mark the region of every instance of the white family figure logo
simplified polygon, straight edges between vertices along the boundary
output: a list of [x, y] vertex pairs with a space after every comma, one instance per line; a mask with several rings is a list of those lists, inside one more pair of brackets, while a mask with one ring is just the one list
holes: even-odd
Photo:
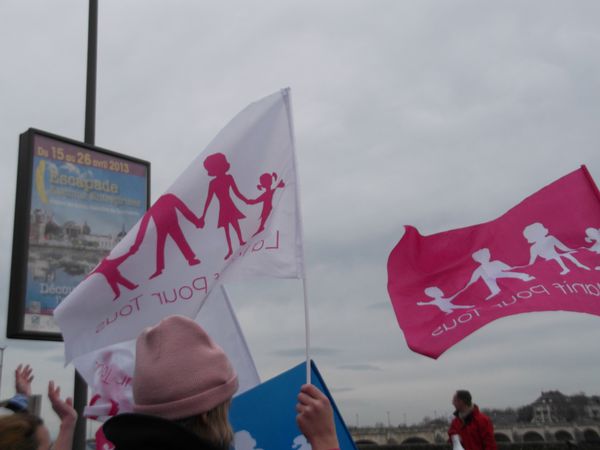
[[387, 262], [387, 289], [397, 321], [411, 350], [434, 359], [475, 331], [500, 318], [531, 312], [554, 311], [581, 312], [600, 316], [600, 191], [586, 167], [582, 166], [525, 198], [496, 219], [472, 225], [423, 236], [415, 226], [405, 225], [402, 237], [390, 253]]
[[292, 449], [297, 450], [311, 450], [312, 448], [311, 446], [304, 435], [300, 434], [294, 438], [292, 446]]
[[[533, 265], [538, 256], [548, 261], [553, 260], [557, 262], [562, 270], [559, 275], [564, 275], [570, 272], [562, 258], [569, 260], [578, 267], [586, 270], [590, 270], [588, 267], [582, 264], [571, 254], [577, 252], [568, 247], [556, 238], [548, 234], [549, 230], [540, 223], [534, 223], [529, 225], [523, 230], [523, 234], [527, 241], [532, 244], [530, 251], [530, 258], [529, 265]], [[564, 252], [559, 254], [558, 250]]]
[[263, 450], [256, 448], [257, 442], [252, 436], [250, 432], [246, 430], [242, 430], [234, 433], [234, 446], [235, 450]]
[[490, 295], [484, 300], [489, 300], [498, 294], [500, 290], [496, 280], [499, 278], [515, 278], [524, 281], [530, 281], [535, 278], [524, 273], [512, 272], [513, 268], [501, 261], [497, 260], [492, 261], [490, 251], [486, 248], [482, 248], [472, 254], [472, 259], [480, 264], [478, 268], [474, 271], [470, 280], [465, 289], [478, 280], [482, 279], [490, 290]]
[[[589, 243], [593, 243], [593, 245], [587, 249], [600, 255], [600, 228], [598, 229], [591, 227], [586, 229], [586, 236], [585, 241]], [[595, 267], [595, 270], [600, 270], [600, 265]]]
[[[457, 309], [469, 309], [475, 306], [458, 305], [451, 303], [455, 298], [479, 280], [483, 281], [491, 292], [484, 300], [490, 300], [501, 292], [497, 280], [501, 278], [509, 278], [518, 279], [527, 282], [534, 280], [534, 276], [514, 270], [532, 266], [539, 257], [546, 261], [555, 261], [561, 268], [560, 276], [571, 272], [565, 263], [565, 259], [580, 269], [591, 270], [572, 255], [578, 251], [568, 247], [555, 237], [549, 234], [549, 230], [542, 223], [536, 222], [525, 227], [522, 234], [530, 245], [530, 262], [524, 266], [511, 266], [499, 260], [492, 260], [490, 250], [486, 248], [482, 248], [472, 253], [472, 259], [480, 265], [474, 270], [470, 279], [466, 286], [450, 297], [446, 298], [442, 290], [437, 287], [429, 287], [424, 290], [425, 294], [434, 300], [428, 302], [418, 301], [417, 306], [435, 306], [446, 314], [450, 314]], [[600, 254], [600, 230], [589, 226], [586, 230], [585, 242], [594, 244], [590, 247], [582, 247], [586, 250]], [[600, 266], [596, 266], [595, 270], [600, 270]]]

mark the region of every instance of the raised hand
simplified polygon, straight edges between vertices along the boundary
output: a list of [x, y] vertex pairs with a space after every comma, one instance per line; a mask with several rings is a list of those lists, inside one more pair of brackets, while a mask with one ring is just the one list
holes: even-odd
[[54, 381], [50, 381], [48, 387], [48, 395], [52, 408], [59, 418], [61, 422], [58, 434], [53, 446], [53, 450], [72, 450], [74, 433], [78, 415], [73, 406], [73, 402], [70, 397], [63, 401], [60, 397], [60, 387], [54, 385]]
[[20, 363], [15, 371], [15, 389], [17, 393], [22, 395], [31, 396], [31, 383], [34, 378], [33, 374], [33, 370], [28, 364], [24, 366]]
[[75, 424], [78, 416], [76, 411], [73, 407], [73, 401], [71, 397], [67, 398], [63, 401], [60, 397], [60, 386], [55, 386], [54, 381], [50, 381], [48, 387], [48, 395], [52, 408], [61, 421], [61, 426], [66, 425]]
[[297, 414], [296, 419], [298, 426], [311, 445], [313, 450], [326, 450], [339, 448], [334, 421], [333, 410], [328, 398], [318, 389], [313, 385], [306, 384], [301, 387], [296, 408]]

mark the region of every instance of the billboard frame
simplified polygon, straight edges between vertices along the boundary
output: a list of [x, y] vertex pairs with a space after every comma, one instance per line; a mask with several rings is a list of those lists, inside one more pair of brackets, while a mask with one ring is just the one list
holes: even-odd
[[33, 163], [35, 154], [34, 143], [36, 136], [40, 136], [101, 154], [113, 158], [145, 166], [146, 170], [146, 199], [145, 210], [150, 207], [150, 162], [93, 145], [30, 127], [28, 130], [20, 135], [19, 144], [16, 191], [15, 198], [14, 225], [12, 249], [7, 325], [6, 333], [7, 338], [46, 341], [62, 341], [62, 334], [53, 332], [24, 330], [24, 324], [26, 304], [26, 295], [30, 241], [29, 235], [31, 214], [32, 184], [34, 173]]

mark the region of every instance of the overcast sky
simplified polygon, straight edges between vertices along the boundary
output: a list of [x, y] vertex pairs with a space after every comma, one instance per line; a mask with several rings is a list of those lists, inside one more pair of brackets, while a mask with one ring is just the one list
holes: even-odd
[[[584, 163], [600, 182], [600, 3], [545, 1], [286, 1], [220, 2], [137, 0], [100, 1], [96, 144], [152, 162], [152, 193], [155, 200], [226, 123], [248, 103], [289, 85], [292, 89], [301, 187], [314, 357], [349, 425], [386, 422], [388, 410], [392, 424], [417, 422], [424, 416], [449, 415], [453, 390], [467, 387], [482, 407], [518, 406], [533, 401], [543, 389], [600, 394], [600, 318], [572, 313], [538, 313], [503, 319], [483, 328], [434, 361], [410, 352], [398, 327], [386, 290], [386, 260], [408, 223], [427, 234], [493, 219], [533, 192]], [[0, 5], [0, 134], [2, 194], [0, 198], [0, 325], [5, 336], [19, 135], [31, 126], [82, 141], [84, 125], [87, 2], [80, 0], [1, 0]], [[230, 286], [231, 297], [262, 378], [267, 379], [303, 361], [304, 341], [302, 294], [299, 281], [272, 281]], [[0, 397], [11, 394], [12, 372], [19, 361], [31, 361], [38, 375], [33, 387], [41, 392], [50, 377], [57, 377], [67, 390], [72, 386], [72, 369], [63, 369], [61, 344], [6, 341], [7, 348]]]

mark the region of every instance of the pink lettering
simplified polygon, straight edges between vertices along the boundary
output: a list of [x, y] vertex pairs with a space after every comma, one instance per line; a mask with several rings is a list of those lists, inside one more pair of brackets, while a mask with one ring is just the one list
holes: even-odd
[[276, 236], [275, 243], [273, 246], [269, 246], [265, 247], [266, 250], [277, 249], [279, 249], [279, 230], [276, 231]]

